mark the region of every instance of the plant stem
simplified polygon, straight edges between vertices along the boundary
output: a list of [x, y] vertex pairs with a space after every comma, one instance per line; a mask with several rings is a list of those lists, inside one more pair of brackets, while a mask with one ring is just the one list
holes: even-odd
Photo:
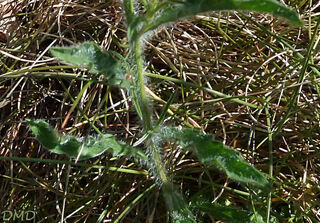
[[155, 164], [156, 168], [156, 173], [160, 179], [162, 184], [165, 186], [169, 185], [170, 183], [166, 174], [166, 170], [164, 166], [163, 165], [160, 153], [158, 151], [154, 142], [152, 142], [150, 146], [151, 150], [152, 158]]
[[[143, 67], [142, 52], [141, 46], [139, 40], [140, 39], [136, 39], [133, 44], [135, 62], [137, 67], [137, 81], [138, 89], [137, 93], [138, 105], [142, 115], [144, 130], [146, 133], [152, 130], [153, 128], [151, 119], [152, 115], [149, 107], [150, 107], [147, 99], [145, 87], [145, 83]], [[165, 167], [163, 165], [161, 156], [158, 151], [157, 146], [152, 139], [152, 135], [151, 133], [148, 148], [151, 156], [150, 160], [155, 166], [156, 173], [160, 179], [162, 184], [166, 185], [168, 183], [168, 179], [166, 173]]]
[[133, 19], [135, 17], [134, 12], [133, 1], [131, 0], [124, 0], [123, 3], [124, 8], [126, 13], [126, 17], [128, 24], [129, 26], [129, 24]]
[[[268, 105], [266, 105], [265, 111], [267, 119], [268, 132], [269, 150], [269, 176], [272, 181], [273, 175], [273, 148], [272, 143], [273, 133], [271, 129], [271, 122], [269, 110]], [[269, 223], [270, 222], [271, 214], [272, 193], [272, 191], [271, 190], [268, 195], [267, 210], [267, 223]]]
[[143, 71], [143, 66], [142, 53], [141, 46], [139, 40], [134, 41], [134, 55], [137, 68], [137, 80], [138, 90], [137, 94], [139, 106], [142, 114], [143, 123], [145, 132], [152, 130], [151, 117], [151, 113], [148, 104], [148, 102], [146, 94], [145, 87], [144, 83], [145, 83]]

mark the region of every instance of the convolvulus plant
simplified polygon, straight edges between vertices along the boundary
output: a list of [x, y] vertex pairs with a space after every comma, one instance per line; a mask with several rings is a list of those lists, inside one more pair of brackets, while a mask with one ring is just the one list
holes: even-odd
[[133, 156], [137, 159], [143, 160], [142, 165], [147, 165], [161, 189], [173, 222], [198, 222], [192, 210], [202, 211], [217, 219], [223, 220], [227, 222], [265, 222], [260, 215], [223, 206], [200, 199], [187, 203], [180, 192], [176, 189], [167, 173], [162, 156], [162, 145], [169, 141], [179, 143], [181, 147], [194, 153], [202, 164], [208, 167], [215, 166], [225, 172], [231, 179], [241, 183], [247, 183], [265, 190], [270, 190], [272, 185], [267, 179], [265, 175], [246, 162], [237, 151], [226, 147], [220, 142], [214, 140], [211, 135], [205, 135], [194, 129], [181, 129], [173, 127], [166, 127], [162, 125], [166, 113], [173, 100], [172, 96], [164, 108], [159, 120], [154, 120], [150, 107], [151, 102], [147, 96], [145, 88], [145, 71], [143, 58], [144, 38], [148, 32], [148, 36], [158, 28], [169, 23], [205, 12], [221, 10], [250, 10], [269, 13], [286, 18], [297, 27], [302, 24], [296, 12], [274, 0], [137, 0], [123, 0], [123, 5], [127, 21], [127, 34], [130, 50], [126, 59], [116, 52], [102, 50], [98, 45], [92, 42], [86, 42], [78, 46], [64, 47], [55, 47], [51, 49], [51, 53], [60, 60], [88, 69], [93, 78], [104, 77], [105, 84], [118, 86], [126, 89], [130, 92], [136, 111], [143, 123], [143, 132], [139, 141], [134, 146], [130, 146], [123, 142], [118, 142], [112, 134], [102, 134], [97, 137], [89, 136], [85, 139], [78, 138], [66, 135], [60, 135], [45, 122], [41, 120], [27, 120], [29, 125], [37, 140], [46, 148], [55, 153], [68, 155], [71, 159], [83, 160], [97, 156], [108, 150], [115, 155]]

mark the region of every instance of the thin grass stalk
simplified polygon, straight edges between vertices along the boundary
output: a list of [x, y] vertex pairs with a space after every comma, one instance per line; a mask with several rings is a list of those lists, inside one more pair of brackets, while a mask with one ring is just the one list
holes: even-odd
[[[316, 25], [312, 38], [310, 41], [309, 47], [307, 53], [307, 54], [305, 57], [300, 75], [299, 74], [298, 84], [301, 84], [303, 81], [306, 73], [309, 66], [309, 60], [311, 59], [313, 47], [316, 39], [317, 35], [318, 28], [320, 24], [320, 18], [319, 18]], [[284, 116], [279, 123], [275, 129], [275, 135], [279, 134], [282, 128], [287, 121], [288, 121], [296, 100], [298, 96], [299, 91], [301, 87], [299, 85], [295, 90], [292, 96], [290, 102], [289, 100], [288, 108]]]
[[131, 169], [127, 169], [119, 167], [112, 167], [99, 165], [91, 164], [80, 162], [76, 163], [72, 161], [68, 161], [52, 159], [35, 158], [19, 157], [6, 157], [0, 156], [0, 160], [7, 161], [17, 161], [22, 163], [27, 162], [45, 163], [62, 164], [81, 167], [97, 169], [104, 169], [109, 171], [126, 173], [131, 174], [146, 175], [150, 174], [146, 171], [142, 171]]
[[[273, 132], [271, 129], [271, 120], [268, 106], [266, 105], [265, 111], [267, 120], [268, 132], [268, 139], [269, 157], [269, 176], [271, 180], [273, 177], [273, 146], [272, 142]], [[268, 195], [267, 212], [267, 223], [269, 223], [270, 222], [271, 212], [272, 192], [272, 190], [271, 190]]]
[[115, 223], [117, 223], [121, 221], [122, 217], [124, 217], [138, 201], [150, 191], [157, 185], [155, 183], [153, 184], [142, 193], [133, 200], [126, 208], [118, 217], [114, 222]]
[[236, 103], [242, 104], [247, 106], [251, 108], [258, 109], [262, 109], [262, 106], [256, 105], [242, 100], [236, 97], [231, 96], [227, 95], [215, 90], [201, 86], [198, 85], [193, 83], [187, 82], [183, 80], [178, 79], [166, 76], [154, 74], [152, 73], [151, 73], [146, 74], [150, 77], [161, 79], [168, 81], [172, 81], [172, 82], [180, 84], [188, 87], [192, 87], [208, 92], [213, 94], [216, 96], [221, 97], [224, 99], [228, 99]]

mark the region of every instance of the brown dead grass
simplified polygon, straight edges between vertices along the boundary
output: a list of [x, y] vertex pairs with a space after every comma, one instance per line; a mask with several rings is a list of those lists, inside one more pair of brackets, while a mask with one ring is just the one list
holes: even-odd
[[[297, 217], [301, 215], [307, 223], [320, 221], [319, 158], [319, 75], [309, 68], [303, 82], [298, 83], [302, 63], [296, 52], [305, 55], [309, 42], [309, 37], [314, 31], [315, 20], [301, 29], [292, 29], [282, 20], [276, 20], [270, 25], [274, 17], [230, 12], [200, 16], [192, 21], [183, 21], [158, 31], [146, 44], [146, 61], [151, 72], [181, 79], [233, 96], [257, 105], [266, 105], [271, 116], [271, 128], [279, 124], [288, 108], [288, 103], [295, 88], [299, 87], [299, 96], [292, 112], [279, 134], [275, 135], [272, 142], [275, 189], [272, 200], [273, 215], [291, 214]], [[131, 101], [126, 92], [98, 84], [92, 84], [73, 113], [69, 114], [73, 101], [85, 83], [80, 78], [86, 73], [82, 70], [53, 68], [40, 72], [31, 69], [55, 66], [61, 64], [48, 53], [49, 46], [75, 44], [88, 40], [95, 41], [106, 49], [112, 49], [126, 55], [125, 21], [120, 3], [96, 0], [86, 1], [34, 1], [24, 0], [11, 11], [6, 7], [5, 19], [0, 24], [1, 39], [6, 42], [0, 44], [0, 157], [34, 157], [62, 160], [66, 157], [54, 155], [44, 150], [32, 137], [25, 123], [26, 118], [46, 119], [60, 131], [80, 136], [94, 133], [84, 116], [91, 118], [97, 115], [96, 127], [130, 142], [136, 141], [140, 135], [140, 122], [133, 110]], [[67, 181], [67, 165], [31, 162], [0, 161], [0, 178], [1, 210], [37, 209], [37, 222], [45, 221], [57, 222], [65, 206], [65, 216], [72, 214], [67, 222], [94, 222], [106, 210], [105, 221], [111, 222], [147, 187], [152, 184], [152, 178], [88, 168], [72, 167], [69, 183]], [[207, 92], [188, 88], [173, 83], [151, 78], [149, 89], [166, 102], [173, 90], [178, 89], [179, 95], [173, 104], [177, 108], [175, 114], [166, 121], [167, 125], [195, 126], [231, 147], [241, 151], [248, 160], [263, 172], [268, 173], [269, 161], [268, 141], [264, 141], [268, 135], [267, 115], [265, 109], [255, 109], [220, 98]], [[192, 194], [204, 190], [210, 177], [205, 174], [196, 161], [171, 145], [166, 155], [168, 168], [172, 168], [173, 175], [181, 177], [176, 179], [182, 189]], [[165, 222], [166, 216], [162, 199], [155, 190], [138, 203], [125, 217], [123, 222]], [[235, 193], [219, 189], [223, 185], [243, 190], [244, 188], [232, 182], [216, 171], [211, 171], [211, 178], [218, 186], [214, 190], [214, 200], [231, 201], [238, 207], [250, 208], [250, 201]], [[108, 155], [89, 162], [109, 166], [139, 168], [126, 159], [113, 159]], [[304, 3], [300, 9], [300, 13], [306, 21], [318, 14], [320, 6], [315, 3], [311, 7]], [[319, 47], [317, 44], [313, 53], [313, 66], [319, 70]], [[155, 117], [161, 112], [162, 103], [154, 103]], [[289, 49], [275, 37], [280, 36], [295, 50]], [[104, 98], [109, 99], [101, 110], [96, 110]], [[257, 209], [264, 209], [262, 201], [255, 204]], [[65, 128], [60, 128], [69, 113]], [[272, 31], [273, 36], [264, 31], [264, 27]], [[283, 216], [284, 222], [289, 222], [289, 216]], [[75, 73], [79, 80], [69, 78]], [[27, 67], [31, 72], [20, 72]]]

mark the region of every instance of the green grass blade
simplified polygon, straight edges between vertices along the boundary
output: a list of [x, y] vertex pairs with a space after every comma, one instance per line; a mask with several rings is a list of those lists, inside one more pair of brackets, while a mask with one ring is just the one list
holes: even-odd
[[130, 83], [126, 79], [126, 75], [128, 71], [128, 66], [125, 60], [120, 54], [110, 51], [101, 51], [100, 47], [96, 43], [92, 42], [85, 42], [79, 46], [61, 47], [54, 47], [50, 49], [52, 55], [61, 60], [67, 62], [76, 66], [87, 68], [91, 73], [102, 74], [108, 79], [108, 84], [113, 85], [120, 85], [121, 87], [128, 88]]
[[191, 208], [202, 211], [206, 213], [217, 220], [219, 220], [230, 223], [264, 223], [264, 221], [261, 215], [257, 215], [257, 216], [252, 212], [237, 209], [232, 207], [224, 206], [220, 205], [216, 203], [212, 203], [207, 201], [203, 201], [199, 202], [196, 202], [191, 204]]
[[240, 153], [233, 149], [228, 148], [220, 142], [213, 140], [212, 136], [210, 135], [201, 134], [199, 131], [191, 129], [186, 129], [180, 130], [176, 128], [162, 128], [160, 131], [164, 138], [171, 140], [179, 141], [182, 147], [190, 150], [194, 152], [198, 157], [203, 164], [209, 167], [211, 166], [215, 166], [219, 168], [225, 172], [232, 179], [241, 182], [253, 184], [262, 187], [266, 189], [270, 189], [270, 185], [264, 175], [244, 160]]
[[158, 128], [162, 123], [165, 119], [167, 113], [170, 107], [170, 106], [172, 103], [177, 94], [177, 91], [173, 92], [175, 93], [172, 93], [166, 104], [162, 110], [162, 111], [158, 120], [155, 126], [155, 128]]
[[149, 175], [148, 171], [143, 170], [139, 170], [123, 168], [119, 167], [112, 167], [108, 166], [98, 165], [82, 162], [78, 162], [76, 163], [72, 161], [61, 160], [51, 159], [38, 158], [20, 157], [6, 157], [0, 156], [0, 160], [7, 161], [27, 162], [45, 163], [60, 164], [82, 167], [93, 169], [102, 169], [115, 172], [119, 172], [129, 174], [145, 175]]
[[95, 157], [100, 155], [108, 150], [112, 151], [113, 155], [118, 156], [122, 156], [122, 155], [135, 157], [144, 160], [148, 159], [144, 153], [128, 145], [123, 142], [118, 142], [113, 135], [107, 134], [100, 134], [97, 138], [90, 136], [85, 142], [82, 138], [78, 138], [73, 136], [60, 136], [56, 133], [54, 129], [49, 126], [49, 124], [41, 120], [27, 120], [28, 123], [37, 140], [47, 149], [54, 153], [60, 154], [64, 154], [72, 158], [77, 158], [80, 152], [79, 160], [83, 160]]
[[154, 183], [132, 201], [125, 209], [117, 218], [114, 222], [115, 223], [117, 223], [121, 221], [122, 219], [129, 211], [131, 209], [137, 204], [140, 199], [141, 199], [155, 187], [156, 187], [156, 185], [158, 184]]
[[189, 16], [193, 16], [202, 13], [210, 11], [229, 10], [247, 10], [273, 14], [284, 18], [288, 20], [293, 24], [297, 26], [303, 25], [298, 15], [294, 10], [283, 5], [275, 0], [184, 0], [182, 1], [176, 1], [166, 7], [161, 14], [157, 17], [146, 27], [146, 31], [154, 29], [159, 27], [160, 25], [175, 21]]

